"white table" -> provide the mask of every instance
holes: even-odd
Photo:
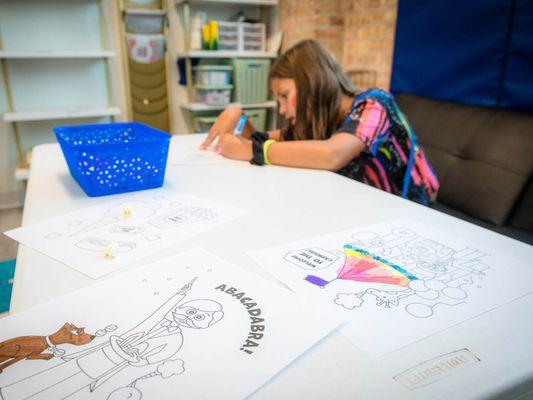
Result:
[[[375,360],[369,359],[338,332],[330,335],[252,396],[263,399],[436,399],[531,398],[533,394],[533,295],[529,295]],[[275,167],[256,167],[246,163],[228,161],[225,165],[168,166],[165,187],[252,210],[249,215],[190,239],[167,251],[152,257],[154,261],[174,253],[199,245],[235,264],[275,282],[246,255],[246,251],[280,244],[305,238],[402,217],[411,217],[438,228],[442,228],[530,264],[533,259],[533,247],[329,172]],[[24,225],[109,200],[105,198],[88,198],[71,178],[58,145],[37,146],[34,151],[23,218]],[[15,312],[94,283],[91,279],[66,266],[27,247],[21,246],[18,255],[11,311]],[[423,362],[463,348],[471,350],[481,361],[444,374],[445,378],[422,388],[411,390],[399,384],[393,377]],[[198,135],[173,137],[172,146],[200,140]],[[124,269],[120,273],[140,265],[136,264]]]

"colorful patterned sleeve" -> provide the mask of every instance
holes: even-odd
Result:
[[[335,133],[353,133],[365,144],[368,149],[371,149],[378,138],[388,130],[389,124],[386,111],[380,103],[371,99],[367,99],[358,103],[352,110],[341,126]]]

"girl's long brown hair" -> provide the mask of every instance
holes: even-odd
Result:
[[[293,79],[297,90],[296,121],[294,128],[286,121],[282,121],[281,131],[283,140],[296,140],[325,139],[330,137],[338,127],[342,117],[341,112],[342,95],[354,95],[356,89],[330,53],[318,42],[314,40],[303,40],[288,50],[275,61],[269,73],[269,81],[274,78],[285,79]]]

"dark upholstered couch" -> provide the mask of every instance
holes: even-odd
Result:
[[[435,207],[442,211],[528,243],[533,245],[533,113],[527,113],[486,108],[430,99],[408,94],[399,94],[397,101],[426,150],[427,155],[437,174],[441,185]]]

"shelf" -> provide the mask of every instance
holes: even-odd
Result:
[[[256,51],[241,51],[211,50],[213,51],[205,50],[190,50],[192,51],[179,52],[177,57],[184,58],[277,58],[278,54],[274,52]]]
[[[267,108],[275,108],[277,105],[276,101],[266,101],[268,102],[246,104],[236,103],[230,103],[226,105],[219,105],[217,106],[207,105],[203,103],[182,103],[181,106],[184,109],[195,112],[204,111],[208,111],[223,110],[229,107],[234,106],[238,106],[242,108],[248,109]]]
[[[118,107],[104,107],[100,108],[90,108],[70,109],[25,111],[4,113],[3,118],[5,122],[20,122],[31,121],[52,120],[99,117],[120,115],[121,111]]]
[[[199,4],[203,5],[207,4],[222,5],[238,5],[261,6],[277,6],[279,2],[276,0],[176,0],[176,4],[182,4],[186,3],[191,4]]]
[[[111,51],[0,51],[0,59],[89,59],[110,58],[115,56],[115,52]]]
[[[155,9],[125,9],[124,12],[125,14],[134,15],[165,15],[166,11],[165,10]]]

